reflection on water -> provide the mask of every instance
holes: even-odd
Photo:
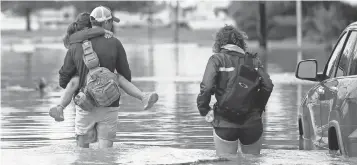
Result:
[[[62,64],[65,53],[64,49],[58,50],[48,50],[38,49],[34,54],[23,54],[3,51],[1,63],[1,124],[2,130],[1,141],[2,154],[8,164],[19,154],[28,156],[22,157],[23,163],[38,164],[91,164],[107,162],[120,164],[141,163],[165,164],[170,163],[196,162],[214,164],[216,160],[220,164],[227,164],[215,157],[212,135],[212,129],[198,113],[196,105],[196,98],[199,91],[199,82],[211,53],[211,47],[199,47],[193,44],[179,45],[162,44],[150,46],[144,45],[139,48],[135,45],[125,45],[133,77],[138,77],[133,83],[144,91],[157,91],[160,96],[160,101],[151,110],[143,111],[139,101],[127,95],[123,95],[123,104],[120,108],[116,148],[106,151],[90,150],[81,150],[74,147],[74,109],[72,104],[65,109],[65,122],[58,123],[48,116],[48,108],[54,104],[58,103],[62,91],[54,87],[58,82],[58,70]],[[299,151],[299,140],[297,122],[297,85],[278,80],[286,80],[286,74],[277,74],[273,73],[272,77],[276,84],[264,117],[264,130],[263,153],[261,157],[244,159],[249,162],[267,164],[275,159],[285,161],[292,160],[299,161],[303,157],[308,157],[307,162],[314,162],[315,157],[309,154],[316,155],[321,162],[335,162],[339,160],[328,156],[323,151],[305,152]],[[42,76],[50,83],[46,94],[42,97],[37,91],[33,90],[35,81]],[[301,89],[304,94],[313,84],[302,84]],[[45,156],[49,156],[42,162],[37,162],[38,158]],[[283,71],[291,71],[292,68],[279,68]],[[161,81],[160,78],[166,77],[166,81]],[[11,150],[29,148],[25,150]],[[274,67],[280,66],[274,63]]]

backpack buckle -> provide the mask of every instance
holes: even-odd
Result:
[[[84,62],[88,69],[90,69],[94,68],[98,66],[100,66],[98,57],[96,53],[94,52],[91,41],[87,40],[86,40],[82,42],[83,54],[84,52],[83,57]]]
[[[84,53],[84,55],[88,55],[94,52],[92,46],[91,42],[87,40],[85,41],[84,41],[82,45]]]

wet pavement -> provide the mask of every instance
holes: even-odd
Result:
[[[60,123],[54,121],[48,115],[48,108],[57,103],[62,92],[56,85],[58,81],[58,71],[64,59],[65,50],[58,45],[58,49],[38,49],[33,53],[18,53],[2,50],[1,71],[1,144],[2,164],[190,164],[196,162],[196,164],[320,164],[357,164],[357,160],[353,158],[347,158],[329,153],[325,150],[318,149],[310,151],[303,150],[306,146],[298,134],[297,117],[298,93],[304,94],[313,84],[296,80],[292,74],[296,66],[281,64],[279,54],[274,55],[269,61],[268,69],[272,76],[275,87],[268,104],[267,111],[264,115],[264,121],[263,147],[262,154],[258,157],[240,154],[227,160],[216,157],[213,144],[212,129],[199,114],[196,105],[196,98],[199,91],[199,83],[207,61],[211,53],[211,47],[200,47],[194,44],[188,44],[177,46],[170,44],[161,44],[153,46],[147,46],[125,45],[133,77],[133,83],[144,91],[157,91],[160,98],[158,102],[151,110],[143,111],[140,102],[127,95],[123,96],[118,118],[119,120],[116,142],[114,148],[106,151],[97,149],[95,144],[91,149],[79,149],[75,147],[74,134],[74,109],[72,104],[65,109],[65,121]],[[43,94],[33,88],[40,77],[44,77],[50,85]],[[292,53],[290,61],[296,61]],[[21,159],[16,158],[21,154]]]

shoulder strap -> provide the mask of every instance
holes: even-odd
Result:
[[[247,52],[246,53],[244,59],[244,65],[245,65],[249,66],[254,67],[253,58],[254,58],[253,55]]]
[[[87,40],[85,40],[84,42],[83,40],[82,46],[84,54],[83,55],[83,60],[85,64],[89,70],[100,66],[99,60],[97,55],[94,50],[93,50],[91,41]]]
[[[245,55],[245,60],[244,64],[251,67],[256,69],[262,67],[260,66],[261,64],[257,55],[257,53],[253,54],[248,52]]]
[[[243,55],[245,56],[239,56],[238,60],[238,64],[237,67],[239,67],[241,65],[245,65],[253,68],[257,68],[260,67],[256,64],[257,58],[257,53],[254,54],[247,52]],[[224,57],[225,59],[225,54],[228,54],[224,52],[220,52],[218,53],[214,53],[214,55],[220,58],[223,63],[223,66],[225,66],[225,62]]]

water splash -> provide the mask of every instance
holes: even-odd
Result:
[[[98,147],[95,143],[90,149],[82,149],[78,148],[72,143],[57,142],[59,144],[39,148],[15,150],[1,150],[2,158],[1,163],[10,165],[15,164],[25,165],[26,164],[49,165],[84,164],[88,165],[101,164],[114,164],[137,165],[147,164],[151,165],[155,164],[160,165],[166,164],[171,165],[206,164],[215,165],[259,165],[269,165],[278,164],[291,165],[302,164],[306,165],[319,164],[351,165],[357,163],[357,159],[353,158],[346,158],[339,156],[334,156],[325,151],[307,151],[285,150],[281,150],[263,149],[260,156],[251,155],[247,155],[239,153],[236,155],[228,157],[217,157],[214,150],[192,149],[182,149],[167,147],[130,145],[119,143],[115,144],[113,148],[107,149],[98,149]]]

